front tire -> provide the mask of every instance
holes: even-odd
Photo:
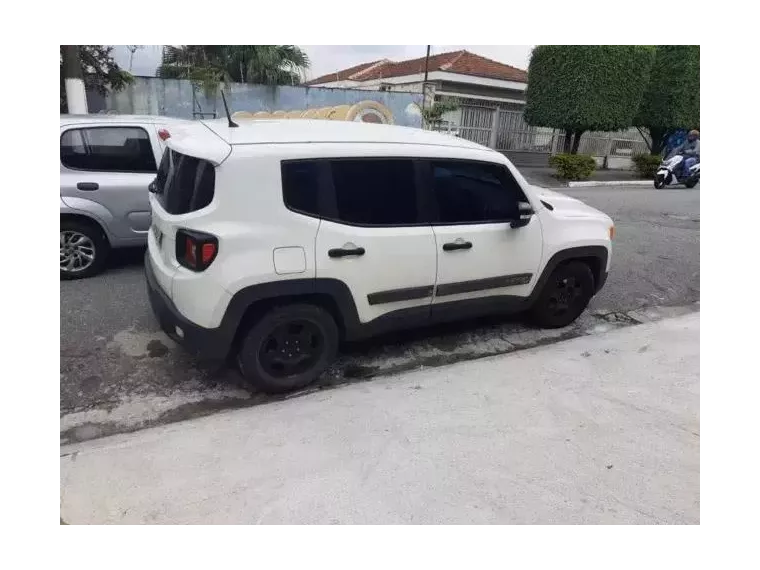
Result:
[[[337,352],[339,336],[337,325],[329,312],[318,306],[306,304],[296,304],[273,308],[259,319],[250,329],[243,340],[238,355],[238,363],[242,376],[256,388],[271,394],[291,391],[311,384],[333,361]]]
[[[656,176],[654,180],[654,188],[657,189],[662,189],[665,185],[665,180],[658,176]]]
[[[76,220],[62,220],[60,226],[60,278],[66,280],[81,279],[91,277],[101,272],[105,266],[109,250],[109,244],[101,229],[95,225],[86,223]]]
[[[543,328],[559,328],[567,326],[577,319],[586,308],[594,294],[594,277],[588,265],[578,261],[572,261],[556,268],[551,275],[530,311],[531,318],[534,323]]]

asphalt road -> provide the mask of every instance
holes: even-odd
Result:
[[[263,395],[250,393],[234,370],[201,370],[194,361],[159,330],[148,305],[142,266],[143,251],[120,252],[105,274],[85,281],[61,282],[61,365],[60,388],[61,441],[76,441],[208,413],[218,409],[249,405],[267,400]],[[564,191],[609,214],[616,222],[616,237],[613,247],[612,271],[605,287],[575,325],[558,331],[540,331],[527,328],[518,321],[487,319],[410,332],[344,347],[343,355],[322,379],[322,387],[368,378],[373,376],[497,354],[636,322],[640,310],[655,307],[686,307],[699,302],[699,190],[661,190],[630,188],[569,189]]]

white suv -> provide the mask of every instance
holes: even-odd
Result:
[[[248,122],[239,126],[222,121],[206,121],[172,127],[150,199],[153,225],[147,241],[146,274],[152,307],[166,333],[201,357],[215,359],[236,358],[243,375],[257,387],[271,393],[292,390],[312,382],[334,359],[340,341],[357,339],[392,330],[485,314],[526,311],[540,327],[563,327],[577,318],[607,279],[614,228],[610,217],[567,196],[532,187],[502,154],[466,140],[412,128],[333,121],[285,120]]]

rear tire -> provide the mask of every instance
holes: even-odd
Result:
[[[567,326],[577,319],[586,308],[594,293],[594,279],[591,269],[584,262],[572,261],[556,267],[529,312],[532,321],[537,325],[543,328],[559,328]]]
[[[685,182],[685,186],[690,189],[695,187],[698,184],[699,180],[690,178]]]
[[[274,308],[262,316],[250,329],[243,339],[238,355],[238,364],[242,375],[255,388],[271,394],[291,391],[311,384],[334,360],[337,352],[339,337],[337,325],[329,312],[318,306],[306,304],[293,304]]]
[[[107,260],[110,248],[109,243],[100,227],[93,223],[88,223],[77,220],[61,220],[60,229],[60,242],[61,258],[60,279],[67,280],[89,278],[103,271]]]

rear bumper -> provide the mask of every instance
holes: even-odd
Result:
[[[163,331],[172,339],[201,360],[216,361],[221,361],[227,358],[231,343],[230,335],[220,328],[210,329],[199,326],[185,318],[177,309],[172,301],[161,288],[156,280],[149,256],[149,252],[146,252],[145,261],[145,271],[149,300],[153,311]]]

